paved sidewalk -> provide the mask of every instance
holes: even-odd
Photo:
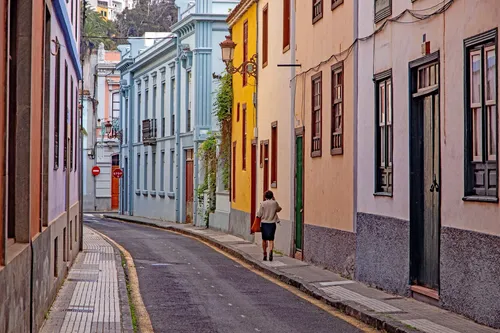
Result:
[[[271,262],[261,262],[261,248],[255,244],[229,234],[191,225],[173,223],[139,217],[114,214],[104,214],[103,217],[111,218],[173,230],[202,239],[243,260],[266,273],[287,283],[366,323],[389,332],[463,333],[499,333],[500,331],[477,324],[461,316],[427,304],[411,299],[392,295],[351,280],[347,280],[332,272],[316,266],[288,257],[275,255],[275,260]]]
[[[133,332],[128,301],[124,271],[121,265],[121,258],[119,252],[92,229],[84,227],[83,238],[83,252],[79,253],[52,307],[48,318],[41,329],[41,333],[84,333],[88,332],[97,333],[108,333]]]

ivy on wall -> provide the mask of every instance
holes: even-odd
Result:
[[[198,148],[198,158],[202,161],[204,169],[204,174],[203,181],[196,190],[199,206],[206,225],[208,228],[210,213],[214,213],[216,206],[215,202],[216,198],[217,177],[218,173],[222,178],[222,184],[225,190],[229,189],[230,180],[231,160],[231,115],[233,102],[232,79],[232,75],[226,72],[219,76],[216,76],[219,82],[216,92],[214,103],[214,114],[217,118],[218,124],[220,129],[220,133],[211,132],[207,138]],[[204,208],[205,199],[207,195],[207,204]]]

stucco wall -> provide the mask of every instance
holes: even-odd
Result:
[[[297,61],[301,66],[298,70],[296,89],[296,127],[305,126],[304,144],[304,222],[308,224],[353,232],[353,201],[354,123],[353,93],[354,89],[354,68],[353,51],[348,50],[353,42],[353,6],[350,0],[331,11],[329,3],[324,4],[322,19],[312,25],[312,7],[310,2],[298,1],[296,12],[297,28],[296,33],[297,51],[296,55]],[[343,100],[343,154],[332,156],[330,151],[331,143],[331,94],[332,81],[331,66],[343,60],[344,85]],[[312,104],[311,77],[322,72],[322,96],[321,127],[322,150],[321,157],[311,157],[312,143]],[[324,40],[324,36],[332,36],[327,44]],[[331,54],[339,54],[345,52],[333,59]],[[331,58],[330,61],[317,67],[322,62]],[[302,73],[310,68],[316,68],[306,73]]]

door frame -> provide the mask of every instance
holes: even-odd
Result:
[[[256,174],[258,169],[257,168],[257,140],[253,139],[251,142],[251,164],[250,168],[251,176],[251,200],[250,229],[252,225],[255,218],[256,213],[257,199],[257,179]]]
[[[184,198],[183,210],[182,211],[181,219],[185,224],[187,220],[188,209],[187,211],[187,201],[188,203],[187,197],[188,193],[187,184],[187,162],[190,161],[193,163],[193,171],[192,176],[194,177],[194,160],[195,158],[194,151],[194,147],[184,147],[183,150],[184,159],[183,157],[184,162],[183,169],[184,169],[183,176],[183,196],[180,196],[180,198]],[[194,204],[194,194],[195,196],[194,190],[195,192],[194,183],[194,178],[193,179],[192,181],[193,185],[193,206]],[[192,155],[191,159],[188,160],[188,151],[192,151]],[[192,222],[194,221],[194,205],[193,207],[193,211]]]
[[[303,168],[302,177],[302,204],[304,209],[304,173],[305,152],[304,145],[305,131],[305,127],[303,126],[301,127],[295,128],[295,135],[294,148],[295,152],[294,175],[294,217],[293,240],[293,252],[295,257],[297,258],[297,252],[299,252],[296,247],[296,225],[297,221],[296,216],[296,207],[295,207],[297,200],[297,149],[297,145],[296,141],[298,137],[302,137],[302,170]],[[300,256],[298,259],[303,260],[304,256],[304,210],[303,208],[301,213],[302,229]]]
[[[114,153],[110,155],[111,159],[111,175],[110,179],[111,197],[111,210],[113,210],[113,183],[117,181],[115,180],[114,179],[113,172],[116,167],[121,169],[120,162],[120,154],[118,153]],[[118,205],[117,209],[120,210],[121,196],[120,179],[117,180],[118,184]],[[118,160],[117,165],[113,160],[113,159],[116,155]]]
[[[426,65],[436,62],[440,65],[440,53],[437,51],[417,59],[409,63],[408,87],[409,105],[409,202],[410,214],[409,237],[409,284],[413,285],[415,281],[418,277],[420,260],[420,255],[414,251],[419,247],[417,242],[421,236],[421,227],[424,212],[422,204],[422,200],[423,193],[419,189],[419,185],[423,176],[423,158],[420,153],[416,154],[411,152],[419,151],[419,147],[421,139],[418,132],[418,128],[424,124],[419,122],[419,101],[426,96],[438,94],[439,98],[438,123],[437,151],[439,158],[439,164],[437,167],[439,171],[438,184],[441,184],[441,120],[440,116],[441,106],[441,88],[440,69],[438,72],[439,83],[437,88],[429,90],[424,93],[414,96],[417,86],[417,81],[418,69]],[[441,194],[438,199],[439,205],[439,210],[438,219],[439,229],[438,264],[440,261],[440,257],[441,204]],[[438,266],[437,278],[438,282],[438,293],[440,286],[440,267]]]

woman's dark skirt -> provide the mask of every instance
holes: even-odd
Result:
[[[261,223],[261,226],[262,240],[267,241],[274,241],[276,228],[276,223]]]

